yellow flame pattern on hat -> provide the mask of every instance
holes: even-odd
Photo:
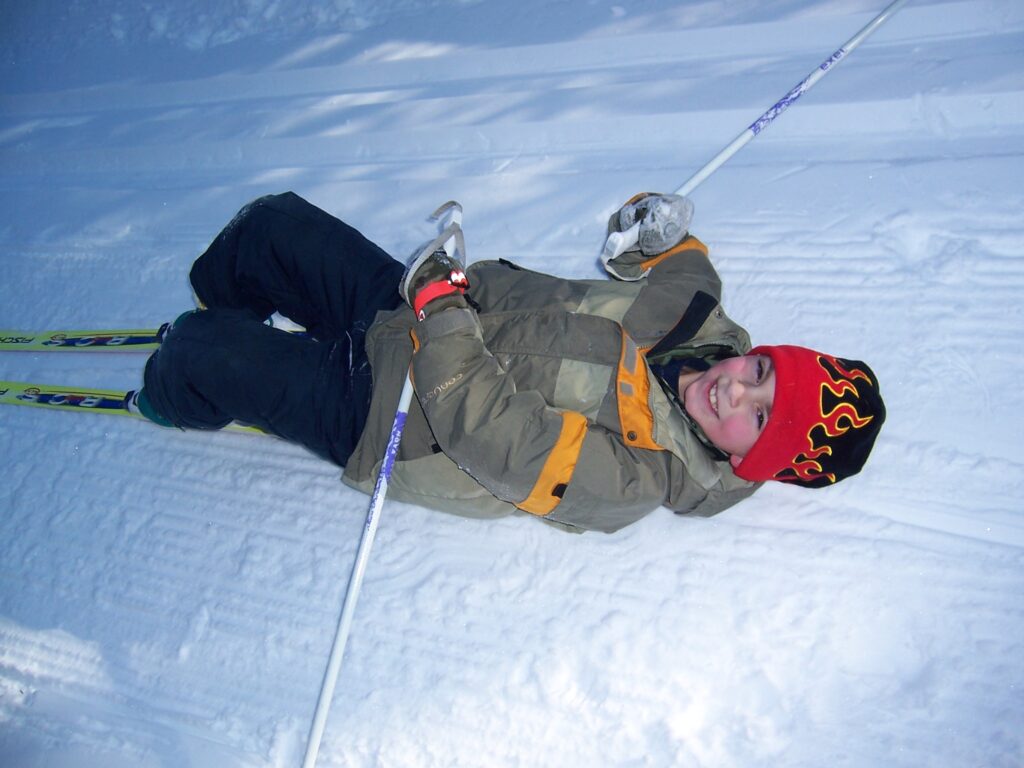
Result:
[[[820,419],[809,428],[806,436],[808,448],[794,457],[790,467],[802,481],[810,481],[824,476],[832,483],[836,482],[835,473],[825,472],[821,463],[816,460],[822,456],[832,456],[832,447],[828,441],[843,435],[851,429],[860,429],[872,421],[873,416],[861,417],[855,406],[848,398],[858,399],[863,396],[856,382],[863,381],[873,387],[872,379],[862,370],[855,368],[844,368],[835,357],[819,353],[816,360],[826,374],[821,383],[821,394],[818,402]],[[829,391],[838,402],[826,413],[826,395]],[[816,445],[815,430],[819,430],[820,443]],[[845,418],[846,424],[840,423]]]

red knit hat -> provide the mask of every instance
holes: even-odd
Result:
[[[750,481],[779,480],[811,487],[828,486],[861,471],[885,418],[885,409],[874,374],[864,362],[835,357],[799,346],[757,346],[747,354],[770,356],[775,372],[775,394],[768,422],[755,444],[735,468],[735,475]]]

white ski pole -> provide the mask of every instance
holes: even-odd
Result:
[[[371,499],[360,542],[350,576],[329,659],[307,741],[307,746],[302,766],[306,768],[314,768],[338,676],[358,597],[383,506],[414,391],[411,376],[407,374],[401,394],[382,463]],[[461,226],[462,210],[458,203],[448,202],[435,212],[431,218],[446,217],[441,226],[453,223]],[[454,248],[454,235],[443,244],[446,251]]]
[[[679,188],[674,194],[687,195],[762,131],[845,57],[901,7],[908,0],[895,0],[870,22],[771,107]],[[606,241],[601,259],[606,264],[638,242],[639,221],[626,231],[611,233]]]

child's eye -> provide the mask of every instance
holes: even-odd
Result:
[[[765,364],[762,358],[758,358],[756,366],[756,374],[755,383],[759,384],[763,381]]]
[[[764,428],[767,418],[766,414],[760,407],[757,411],[757,420],[758,430],[762,430]]]

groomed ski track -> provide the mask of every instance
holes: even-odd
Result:
[[[824,492],[773,487],[713,520],[678,519],[663,509],[616,535],[569,536],[526,518],[481,523],[391,502],[385,509],[320,755],[325,766],[1017,766],[1024,762],[1024,468],[1019,437],[1024,426],[1024,261],[1024,12],[1009,2],[912,2],[695,194],[695,227],[723,276],[726,309],[760,342],[806,344],[872,363],[891,413],[864,476]],[[105,0],[87,17],[45,2],[40,13],[0,10],[0,186],[0,328],[153,327],[190,307],[189,264],[245,201],[292,188],[403,258],[433,231],[423,218],[446,198],[463,202],[470,259],[508,258],[529,268],[594,278],[606,215],[637,190],[672,190],[884,5],[861,2],[560,3],[363,2],[313,27],[315,2],[294,4],[307,15],[255,0],[245,18],[228,2],[149,7]],[[0,765],[283,767],[298,764],[368,499],[341,486],[338,470],[281,441],[165,430],[132,421],[7,407],[0,421]],[[0,354],[0,378],[122,389],[138,385],[143,355]],[[219,30],[235,30],[235,42],[214,46]]]

